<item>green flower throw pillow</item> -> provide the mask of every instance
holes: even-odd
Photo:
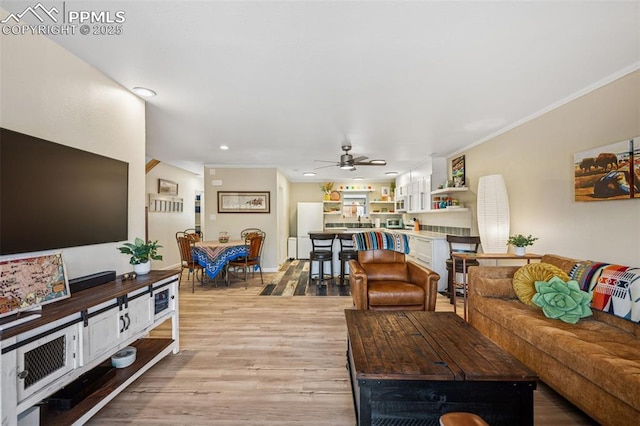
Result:
[[[567,323],[576,324],[580,318],[591,316],[592,312],[589,306],[592,296],[592,294],[582,291],[577,282],[573,280],[566,282],[556,276],[547,281],[539,281],[535,282],[535,287],[537,292],[533,297],[532,302],[536,305],[542,308],[544,315],[549,318],[555,319],[559,319]]]

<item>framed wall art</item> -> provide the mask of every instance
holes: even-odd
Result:
[[[461,187],[465,185],[465,156],[464,155],[457,157],[452,160],[452,178],[455,187]]]
[[[270,213],[270,191],[218,191],[218,213]]]
[[[574,193],[575,201],[601,201],[621,199],[640,198],[640,136],[632,139],[618,142],[574,154]]]
[[[177,196],[178,194],[178,183],[162,179],[158,179],[158,193],[164,195],[172,195]]]

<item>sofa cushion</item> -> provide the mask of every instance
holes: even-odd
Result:
[[[478,295],[484,297],[491,297],[516,299],[516,297],[511,278],[499,278],[479,277],[474,282],[473,291]]]
[[[565,272],[556,266],[545,263],[531,263],[523,266],[516,271],[513,277],[513,288],[515,293],[519,300],[528,305],[532,306],[536,306],[532,301],[533,296],[536,294],[535,281],[548,281],[555,276],[567,282],[569,278]]]
[[[535,286],[537,291],[532,300],[535,305],[541,307],[546,318],[559,319],[567,323],[576,324],[580,318],[591,316],[592,312],[588,305],[591,301],[591,294],[582,291],[576,281],[565,282],[559,278],[554,276],[550,281],[536,281]]]
[[[368,287],[368,297],[370,306],[386,306],[423,305],[425,300],[424,290],[420,287],[407,282],[403,282],[382,280],[378,281],[369,282]]]
[[[614,265],[589,261],[585,261],[576,265],[571,272],[571,278],[577,280],[582,289],[593,294],[591,307],[633,322],[640,323],[640,269],[621,265]]]

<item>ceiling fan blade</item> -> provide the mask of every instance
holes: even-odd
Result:
[[[317,170],[326,168],[333,167],[337,166],[338,164],[334,162],[333,164],[317,167],[312,170]]]
[[[323,160],[314,160],[312,161],[319,162],[323,162],[328,163],[339,164],[335,161]]]
[[[359,156],[354,158],[351,160],[355,163],[361,162],[368,159],[368,157],[366,156]]]
[[[365,166],[386,166],[386,164],[387,164],[385,160],[368,160],[370,161],[358,162],[354,162],[354,165]]]

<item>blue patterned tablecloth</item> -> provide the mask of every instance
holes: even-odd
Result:
[[[243,257],[248,254],[248,247],[243,243],[238,245],[218,246],[207,246],[205,245],[195,246],[193,250],[193,256],[201,266],[203,266],[208,277],[214,279],[224,268],[228,261]]]

